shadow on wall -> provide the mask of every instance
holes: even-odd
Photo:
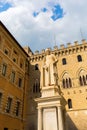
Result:
[[[67,112],[66,119],[66,128],[67,126],[66,130],[78,130],[78,129],[75,124],[72,120],[68,114]]]
[[[31,77],[32,82],[31,83],[33,95],[34,97],[33,98],[41,97],[39,96],[41,95],[40,88],[40,77],[41,73],[40,75],[39,65],[37,64],[33,65],[31,65],[32,70],[30,71],[32,71],[31,74],[32,74]]]
[[[28,89],[27,93],[28,91],[27,96],[27,122],[26,120],[27,124],[27,129],[25,130],[37,130],[37,104],[34,99],[37,98],[39,98],[41,96],[40,87],[40,78],[41,72],[40,74],[39,64],[35,63],[37,64],[32,65],[31,63],[29,66],[29,78],[28,85],[29,86]]]
[[[31,124],[29,128],[29,130],[35,130],[35,128],[33,124]]]

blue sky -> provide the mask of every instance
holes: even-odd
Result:
[[[74,1],[68,0],[67,1],[61,0],[42,0],[44,1],[38,0],[0,0],[0,19],[3,23],[22,46],[28,46],[32,49],[33,53],[35,50],[39,50],[40,51],[49,47],[53,48],[55,44],[59,47],[57,48],[59,48],[61,44],[65,44],[66,47],[69,42],[73,43],[78,40],[80,43],[82,39],[87,39],[87,20],[86,16],[87,8],[87,0],[82,0],[84,1],[78,0],[80,1],[72,0]]]
[[[10,3],[6,3],[0,2],[0,12],[2,12],[8,10],[11,6],[11,4]]]
[[[54,5],[53,10],[52,8],[53,15],[50,17],[55,21],[58,19],[62,18],[64,15],[63,10],[60,5]]]
[[[50,10],[52,11],[52,16],[49,17],[54,21],[55,21],[63,17],[64,15],[63,9],[59,4],[55,4],[55,6],[54,4]],[[39,10],[41,11],[35,11],[33,12],[33,16],[36,17],[41,13],[44,12],[45,14],[48,10],[49,12],[49,9],[45,7],[41,9]]]

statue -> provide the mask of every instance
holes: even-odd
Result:
[[[43,69],[43,73],[44,79],[43,77],[44,86],[58,85],[57,84],[57,79],[58,81],[57,77],[58,79],[57,72],[57,65],[56,64],[58,61],[55,56],[54,54],[50,54],[50,50],[48,49],[46,49],[46,57],[44,59]]]

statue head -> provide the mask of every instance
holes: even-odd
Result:
[[[46,54],[46,55],[50,55],[50,50],[48,48],[45,50]]]

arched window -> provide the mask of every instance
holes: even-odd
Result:
[[[83,82],[85,86],[86,84],[86,79],[84,75],[83,76]]]
[[[82,86],[87,85],[86,81],[87,82],[86,76],[82,75],[84,76],[80,76],[79,78],[80,86]]]
[[[63,84],[63,88],[65,88],[66,87],[65,80],[64,78],[62,82]]]
[[[69,87],[72,87],[72,83],[70,77],[69,80]]]
[[[63,79],[62,82],[63,88],[71,88],[72,87],[72,83],[71,78],[65,78],[67,79]]]
[[[66,58],[63,58],[62,60],[62,64],[65,65],[66,63]]]
[[[72,79],[71,79],[69,74],[66,72],[65,72],[63,76],[62,83],[63,88],[71,88],[72,86]]]
[[[82,57],[83,56],[79,55],[77,57],[78,62],[81,62],[82,61]]]
[[[86,81],[87,79],[87,74],[86,76]]]
[[[82,87],[83,83],[81,76],[79,78],[80,84]]]
[[[87,71],[86,71],[82,69],[79,74],[79,78],[80,86],[84,86],[87,85]]]
[[[33,87],[33,93],[39,93],[40,91],[40,84],[38,80],[39,79],[36,79],[34,84]]]
[[[66,80],[66,87],[68,88],[69,87],[68,80],[67,78]]]
[[[70,99],[68,99],[68,108],[71,109],[72,107],[72,100]]]
[[[35,66],[35,70],[38,70],[39,68],[37,63]]]

